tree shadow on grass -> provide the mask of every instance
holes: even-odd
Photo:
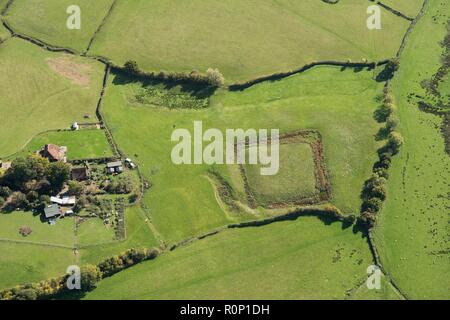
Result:
[[[359,225],[355,218],[350,217],[352,216],[344,217],[339,216],[336,214],[331,212],[321,211],[312,209],[310,210],[305,210],[292,212],[288,214],[271,218],[271,219],[255,221],[240,224],[238,228],[253,227],[257,227],[269,225],[273,223],[285,221],[295,221],[304,217],[313,217],[319,219],[324,225],[329,226],[336,223],[341,223],[341,229],[345,230],[352,227],[352,232],[355,234],[361,233],[362,238],[364,238],[368,235],[366,229],[364,225]]]
[[[382,141],[387,139],[389,135],[390,131],[385,127],[381,127],[375,136],[375,140],[378,141]]]
[[[188,94],[198,99],[208,99],[214,94],[218,87],[213,86],[209,86],[201,84],[195,83],[192,81],[184,80],[174,81],[176,80],[155,79],[148,77],[142,77],[130,75],[126,73],[119,70],[114,70],[113,73],[115,76],[113,82],[114,85],[125,85],[134,83],[138,83],[144,88],[146,87],[157,86],[169,91],[175,89],[179,89],[181,93]]]
[[[52,300],[80,300],[84,298],[86,296],[87,292],[79,290],[66,290],[66,291],[53,297]]]
[[[394,75],[394,73],[388,63],[383,70],[376,76],[375,80],[378,82],[385,82],[392,79]]]
[[[357,220],[355,221],[349,217],[344,218],[343,220],[326,213],[321,214],[313,213],[309,213],[311,214],[306,214],[302,216],[312,216],[317,218],[327,226],[329,226],[335,223],[341,223],[341,230],[345,230],[349,228],[353,228],[352,229],[353,234],[360,234],[362,238],[366,238],[367,236],[367,229],[365,225],[361,223]]]

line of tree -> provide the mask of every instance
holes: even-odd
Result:
[[[372,175],[365,183],[361,195],[363,202],[361,208],[360,220],[370,228],[374,226],[377,219],[377,215],[382,208],[383,204],[387,196],[386,186],[389,175],[389,170],[392,161],[392,157],[398,153],[404,142],[403,138],[400,133],[396,131],[399,124],[399,120],[395,114],[396,107],[393,102],[393,98],[389,93],[388,86],[385,86],[384,97],[383,103],[375,113],[375,118],[380,122],[384,122],[385,126],[382,130],[386,136],[387,141],[385,145],[378,150],[379,159],[374,165]]]
[[[98,282],[105,278],[110,276],[122,270],[144,261],[155,259],[159,254],[159,250],[154,248],[150,249],[141,248],[143,249],[130,249],[116,256],[107,259],[97,265],[86,265],[81,268],[80,280],[81,284],[81,289],[76,291],[80,296],[96,288]],[[0,300],[46,300],[53,299],[74,293],[74,291],[67,288],[67,281],[70,275],[66,274],[57,278],[46,280],[36,283],[26,284],[7,289],[0,291]]]
[[[161,80],[180,82],[185,81],[201,84],[214,87],[220,87],[224,85],[225,79],[222,73],[218,69],[210,68],[207,69],[206,74],[201,73],[197,71],[193,71],[188,73],[180,72],[169,73],[164,71],[156,72],[145,72],[140,69],[137,62],[133,60],[128,60],[124,65],[123,70],[128,73],[135,76],[144,77]]]

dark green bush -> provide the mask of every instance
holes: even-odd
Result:
[[[5,198],[9,197],[12,193],[12,191],[9,187],[5,186],[0,186],[0,196]]]
[[[377,213],[381,209],[383,202],[381,199],[377,198],[370,198],[366,200],[365,200],[362,205],[362,212],[368,212]]]
[[[391,132],[388,139],[388,147],[391,148],[393,154],[397,154],[399,151],[404,142],[402,135],[400,133],[393,131],[395,132]]]

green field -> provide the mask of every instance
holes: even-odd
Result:
[[[394,9],[399,11],[406,15],[406,16],[414,18],[419,12],[423,5],[424,1],[425,0],[382,0],[381,2],[389,6]]]
[[[22,34],[36,38],[49,44],[74,49],[80,52],[84,52],[87,48],[91,39],[112,5],[113,0],[98,0],[94,1],[86,0],[79,0],[75,1],[67,0],[15,0],[5,16],[5,19],[16,32]],[[81,12],[81,29],[77,30],[71,30],[66,27],[66,22],[69,16],[66,11],[70,5],[79,5]]]
[[[383,17],[384,29],[373,33],[366,28],[368,2],[359,0],[345,0],[333,6],[317,0],[294,1],[290,0],[265,1],[214,0],[205,2],[200,0],[168,2],[163,0],[152,1],[138,0],[132,2],[119,0],[103,28],[94,41],[91,53],[108,57],[118,64],[123,64],[130,59],[136,60],[143,69],[150,71],[184,71],[189,72],[196,69],[203,72],[210,67],[219,68],[229,82],[243,81],[266,75],[295,69],[313,61],[330,60],[344,61],[381,60],[394,56],[409,22],[386,11]]]
[[[78,244],[81,246],[85,245],[89,245],[109,243],[114,240],[114,230],[110,227],[106,227],[101,219],[97,218],[91,218],[82,222],[77,229]]]
[[[82,130],[78,131],[71,131],[49,132],[41,134],[33,138],[27,146],[15,156],[23,155],[24,156],[37,151],[47,144],[55,144],[61,146],[66,146],[68,149],[67,156],[68,160],[89,159],[107,157],[112,157],[113,154],[103,130]]]
[[[7,40],[10,36],[10,34],[8,30],[2,25],[0,25],[0,44]]]
[[[91,54],[105,57],[120,65],[131,59],[137,61],[142,68],[148,71],[178,71],[189,72],[193,70],[206,71],[208,67],[220,68],[229,83],[295,69],[312,62],[326,60],[349,61],[378,61],[394,56],[408,25],[407,21],[383,9],[383,29],[374,32],[367,29],[366,24],[368,2],[359,0],[342,0],[335,6],[316,0],[293,1],[289,0],[254,0],[248,1],[228,0],[224,1],[216,0],[206,2],[199,0],[187,2],[178,0],[176,4],[162,0],[152,1],[138,0],[132,1],[118,0],[108,16],[113,0],[91,1],[78,1],[82,14],[82,30],[70,30],[66,28],[66,8],[73,3],[68,0],[39,0],[35,1],[15,0],[4,18],[17,32],[31,36],[57,46],[68,47],[83,52],[87,47],[99,26],[104,23],[92,42]],[[418,5],[401,5],[413,11]]]
[[[97,184],[129,175],[133,182],[132,196],[138,196],[138,203],[128,206],[127,195],[100,194],[102,200],[126,199],[124,237],[97,217],[67,217],[50,226],[37,213],[17,211],[0,214],[0,289],[63,275],[69,265],[95,264],[132,248],[158,248],[162,253],[154,260],[146,261],[100,281],[96,289],[86,294],[85,299],[346,299],[352,300],[448,299],[450,293],[449,258],[450,159],[446,147],[443,110],[449,107],[440,105],[440,114],[421,111],[418,106],[421,100],[434,105],[450,96],[450,77],[447,69],[436,86],[432,81],[445,61],[443,45],[450,19],[450,4],[443,0],[428,0],[426,14],[415,24],[382,7],[382,30],[367,29],[367,8],[378,1],[342,0],[333,5],[320,0],[193,0],[189,1],[139,0],[14,0],[0,20],[0,159],[11,159],[33,153],[50,143],[68,147],[68,161],[115,156],[103,129],[68,130],[72,123],[102,122],[109,130],[123,158],[131,158],[138,167],[112,179],[104,177],[104,164],[91,164],[91,172]],[[279,174],[272,176],[261,176],[261,165],[175,165],[170,155],[176,143],[170,140],[175,129],[186,129],[193,134],[195,121],[202,121],[203,132],[214,127],[224,133],[226,129],[278,129],[281,135]],[[392,158],[387,185],[387,195],[372,233],[374,241],[368,244],[363,225],[338,222],[318,211],[339,211],[345,216],[360,215],[364,182],[371,176],[378,149],[387,142],[379,140],[383,125],[374,119],[383,100],[383,88],[391,90],[399,123],[397,129],[405,140],[399,154]],[[218,68],[225,77],[225,87],[206,87],[196,83],[139,77],[112,67],[103,89],[106,59],[117,66],[134,59],[142,71],[189,72]],[[388,85],[378,76],[386,66],[364,67],[317,66],[293,75],[265,81],[241,90],[231,85],[274,74],[291,71],[316,62],[375,62],[395,58],[403,40],[406,45],[399,58],[399,69]],[[366,288],[367,268],[375,263],[371,245],[375,245],[384,271],[381,291]],[[384,4],[412,18],[417,17],[425,0],[379,0]],[[304,214],[295,219],[256,226],[229,228],[231,224],[269,219],[298,210]],[[81,30],[69,30],[66,26],[68,5],[81,6]],[[67,48],[76,54],[61,53],[18,36],[12,38],[4,23],[19,34],[53,46]],[[27,225],[33,232],[24,238],[18,230]],[[1,11],[9,0],[0,0]]]
[[[7,288],[26,283],[35,282],[54,277],[64,274],[69,266],[77,263],[75,256],[71,249],[59,248],[44,246],[39,246],[27,244],[18,244],[0,241],[0,275],[0,289]]]
[[[39,216],[33,216],[31,212],[13,212],[9,214],[0,214],[0,247],[2,254],[0,258],[0,289],[22,284],[46,279],[64,274],[68,266],[74,264],[81,264],[96,263],[131,248],[143,247],[147,248],[154,247],[159,245],[155,239],[149,226],[145,221],[145,215],[136,207],[126,211],[126,219],[127,237],[125,241],[114,241],[114,230],[106,228],[100,219],[94,218],[82,223],[75,236],[75,225],[74,218],[59,219],[54,227],[41,221]],[[29,226],[33,231],[29,236],[24,237],[18,233],[21,226]],[[73,250],[74,246],[79,247],[76,257]]]
[[[217,202],[212,185],[206,178],[208,165],[186,166],[175,166],[170,159],[171,150],[175,144],[169,141],[174,127],[192,129],[194,120],[203,120],[204,130],[211,127],[223,130],[227,128],[279,128],[281,134],[301,129],[314,129],[320,131],[323,137],[326,165],[330,173],[333,189],[333,203],[346,213],[358,213],[360,204],[359,191],[364,181],[370,175],[371,167],[375,160],[378,143],[373,139],[379,127],[372,117],[377,105],[375,98],[381,91],[382,85],[372,80],[373,72],[348,70],[331,67],[322,67],[277,82],[260,84],[242,92],[217,91],[211,98],[210,107],[202,110],[181,109],[173,110],[129,102],[129,97],[133,95],[140,83],[128,81],[118,74],[109,81],[103,109],[104,115],[119,146],[126,154],[133,155],[134,159],[140,166],[142,173],[153,183],[153,187],[144,199],[150,218],[166,241],[173,242],[208,231],[216,227],[238,220],[256,218],[245,214],[235,214],[224,211]],[[228,169],[223,165],[219,170],[228,174]]]
[[[431,77],[439,67],[442,49],[439,44],[445,35],[445,24],[450,7],[448,2],[432,0],[426,16],[417,24],[402,57],[402,66],[392,85],[398,105],[398,114],[401,120],[400,130],[404,137],[405,143],[400,155],[394,160],[388,190],[389,197],[380,216],[379,223],[375,231],[376,240],[384,265],[397,283],[410,298],[419,299],[427,299],[448,298],[450,291],[450,264],[448,258],[449,240],[448,210],[450,203],[448,195],[450,176],[450,159],[444,148],[444,140],[440,131],[442,121],[440,117],[420,111],[415,101],[407,98],[410,93],[423,95],[424,91],[420,86],[420,81]],[[435,22],[435,16],[441,17]]]
[[[0,0],[0,12],[5,8],[7,3],[8,3],[8,0]]]
[[[87,295],[87,299],[252,299],[299,299],[306,298],[327,299],[345,298],[346,292],[356,286],[366,275],[366,269],[372,262],[366,240],[359,234],[354,234],[350,228],[343,230],[340,222],[325,226],[319,219],[312,217],[302,217],[296,221],[278,223],[262,227],[224,231],[216,236],[199,241],[165,254],[152,261],[144,263],[102,281],[96,290]]]
[[[271,176],[261,176],[260,171],[261,165],[245,165],[245,169],[248,179],[250,188],[258,203],[263,206],[268,206],[274,203],[284,203],[288,204],[306,198],[310,198],[316,193],[315,168],[314,160],[310,145],[306,143],[294,143],[290,144],[280,144],[280,168],[278,174]]]
[[[381,282],[381,289],[372,290],[368,289],[368,288],[365,282],[359,287],[353,291],[349,295],[346,299],[355,300],[402,300],[401,296],[400,296],[389,282],[383,274]]]
[[[139,207],[135,207],[127,209],[125,217],[127,236],[124,241],[120,241],[110,244],[102,244],[96,236],[99,227],[105,228],[94,221],[89,227],[93,227],[95,223],[99,226],[91,233],[80,236],[80,245],[90,245],[87,247],[82,247],[80,250],[80,259],[81,263],[98,263],[105,259],[117,254],[125,251],[130,248],[149,248],[156,247],[160,245],[153,233],[149,221],[145,221],[147,218],[142,210]],[[102,229],[100,230],[102,235],[101,240],[107,240],[109,233]],[[87,232],[86,225],[81,227],[82,232]]]
[[[76,240],[74,233],[75,224],[73,218],[67,218],[58,220],[56,226],[50,226],[47,222],[42,222],[39,215],[35,216],[30,212],[19,212],[15,211],[9,214],[0,213],[0,238],[12,240],[17,240],[55,245],[61,245],[71,247],[73,246]],[[32,233],[26,237],[19,234],[19,228],[26,225],[32,229]]]
[[[94,116],[97,103],[102,83],[103,67],[100,63],[78,57],[68,57],[58,53],[51,53],[15,37],[0,45],[0,86],[2,90],[0,97],[0,111],[1,115],[0,136],[0,157],[10,155],[22,148],[36,135],[41,132],[52,129],[69,128],[73,121],[83,122],[84,116],[88,114]],[[81,71],[72,74],[63,68],[68,63],[78,66]],[[57,62],[62,69],[58,72],[51,68],[49,63]],[[83,86],[72,82],[74,77],[83,79]]]

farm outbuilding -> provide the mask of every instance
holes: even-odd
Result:
[[[122,173],[123,171],[123,165],[121,161],[117,161],[113,162],[107,163],[107,169],[108,173],[112,174],[117,173]]]
[[[85,167],[76,167],[78,168],[74,168],[71,170],[71,174],[72,180],[81,181],[83,181],[89,179],[90,174],[88,169]]]
[[[50,198],[51,202],[52,202],[59,205],[70,206],[72,206],[76,204],[76,198],[74,197],[62,197],[64,198],[54,197],[53,196]]]

